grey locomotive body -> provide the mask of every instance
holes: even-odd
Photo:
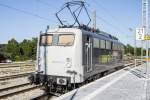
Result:
[[[119,40],[115,37],[111,35],[101,31],[98,33],[78,28],[56,28],[58,29],[53,29],[49,30],[45,33],[41,33],[39,37],[38,47],[37,54],[37,68],[36,66],[37,73],[34,74],[30,79],[33,83],[38,84],[42,84],[47,86],[52,90],[56,89],[56,87],[60,86],[64,89],[69,88],[73,86],[76,87],[76,86],[92,80],[99,77],[113,69],[120,68],[118,67],[123,66],[122,60],[123,58],[123,44],[119,42]]]

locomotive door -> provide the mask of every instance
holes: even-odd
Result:
[[[85,50],[86,48],[85,52],[86,58],[85,57],[86,63],[86,68],[87,72],[92,71],[92,37],[88,36],[86,36],[85,47],[86,47]]]

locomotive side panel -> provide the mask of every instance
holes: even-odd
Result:
[[[99,74],[106,71],[110,70],[123,65],[122,60],[122,51],[121,46],[122,46],[119,42],[100,36],[93,35],[87,32],[84,32],[83,37],[83,58],[84,74],[84,78],[85,80],[93,76],[94,75]],[[114,48],[114,43],[117,47],[118,48]],[[90,51],[91,53],[88,52]]]

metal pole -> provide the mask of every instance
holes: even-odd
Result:
[[[94,10],[93,13],[93,28],[96,29],[96,10]]]
[[[146,35],[148,35],[148,0],[142,0],[142,27],[144,28],[145,34]],[[146,92],[146,100],[149,100],[150,99],[149,97],[148,90],[148,86],[147,88],[148,84],[148,80],[147,82],[148,76],[148,40],[145,41],[146,45],[146,78],[145,82]]]
[[[148,36],[148,0],[142,0],[142,27],[144,28],[145,34],[146,35]],[[145,42],[146,46],[146,78],[148,78],[148,71],[147,73],[148,69],[148,43],[149,45],[148,40],[143,41]]]

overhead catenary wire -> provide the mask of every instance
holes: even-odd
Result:
[[[111,27],[113,27],[111,28],[117,31],[120,30],[121,32],[125,34],[123,31],[122,31],[117,27],[103,18],[97,15],[96,17],[98,21],[103,21],[103,22]],[[91,9],[90,11],[89,9],[90,13],[92,13]],[[116,35],[118,35],[117,33]],[[98,24],[98,23],[97,22],[97,24]]]
[[[1,8],[2,7],[9,8],[9,9],[17,11],[25,14],[39,18],[43,20],[49,21],[50,23],[50,21],[54,22],[56,22],[50,19],[39,15],[34,13],[30,12],[17,8],[4,4],[0,3]]]
[[[45,5],[46,6],[51,6],[53,5],[46,2],[41,1],[43,0],[35,0],[38,1],[40,3]],[[101,18],[102,20],[103,21],[108,24],[111,24],[109,23],[102,18],[99,17],[98,15],[97,18],[98,16],[100,20]],[[90,12],[91,14],[92,11],[88,9]],[[89,5],[89,4],[88,3],[88,5]]]
[[[43,0],[36,0],[36,2],[38,2],[49,7],[51,7],[51,6],[55,8],[55,6],[51,4],[46,2]]]
[[[43,20],[49,21],[50,22],[51,21],[55,23],[56,23],[54,20],[41,16],[35,13],[30,12],[17,8],[4,4],[0,3],[0,6],[3,7],[11,9],[25,14],[39,18]],[[120,30],[120,29],[111,23],[107,21],[103,18],[97,15],[97,18],[105,23],[111,27],[117,30],[117,31]],[[43,3],[44,5],[51,6],[49,3],[41,1],[42,0],[35,0],[39,2],[39,3]],[[89,11],[91,12],[90,9]],[[123,31],[122,33],[124,33]]]
[[[36,0],[36,3],[38,1],[40,3],[44,5],[49,7],[53,6],[55,8],[53,5],[47,2],[40,0]],[[91,20],[89,16],[88,12],[84,6],[82,4],[83,8],[82,7],[79,7],[80,9],[80,12],[81,12],[82,9],[84,9],[88,16],[90,20],[87,25],[89,25],[91,21]],[[76,2],[76,3],[80,1],[72,0],[72,2]],[[63,10],[65,6],[63,4],[62,8]],[[78,19],[79,14],[80,14],[79,12],[78,15],[76,16]],[[76,12],[78,10],[79,10],[79,9],[76,9],[77,10],[73,12]],[[68,3],[72,3],[70,2],[68,1]],[[71,10],[70,8],[69,10]],[[77,23],[79,23],[78,21]],[[84,0],[83,1],[84,3]],[[57,16],[56,15],[56,17],[57,17]],[[62,23],[61,22],[61,24],[62,24]]]
[[[123,33],[124,33],[121,29],[111,23],[107,21],[103,18],[97,15],[96,17],[100,20],[102,21],[114,29],[118,31],[119,30]],[[41,0],[37,0],[38,2],[47,6],[53,6],[53,5],[48,3]],[[92,11],[88,9],[90,12],[91,14]],[[88,5],[89,5],[89,4],[88,3]],[[99,24],[99,26],[100,26],[100,25]]]
[[[118,22],[118,20],[108,9],[103,6],[98,2],[95,0],[93,2],[93,3],[99,6],[99,8],[100,6],[102,10],[103,9],[106,13],[107,11],[106,15],[107,14],[117,23],[122,26],[123,29],[127,29],[128,31],[128,27],[123,23]]]
[[[123,24],[119,22],[118,22],[117,18],[112,15],[109,10],[104,7],[98,2],[94,0],[93,2],[96,6],[97,4],[99,8],[100,7],[108,13],[106,14],[110,14],[108,15],[116,22],[114,23],[118,23],[121,27],[122,26],[121,28],[115,25],[110,22],[109,22],[102,17],[97,14],[97,19],[101,20],[102,21],[106,24],[113,28],[114,29],[118,31],[119,31],[125,35],[127,34],[121,29],[123,29],[129,31],[129,29],[130,28],[126,27],[127,26]],[[92,9],[92,8],[91,7],[91,9]],[[119,34],[118,33],[118,35],[119,35]]]
[[[104,23],[108,25],[114,29],[118,31],[118,30],[122,32],[123,33],[124,33],[120,28],[109,22],[102,17],[97,14],[97,16],[96,16],[98,20],[100,20],[104,22]],[[88,11],[93,12],[91,10]]]

